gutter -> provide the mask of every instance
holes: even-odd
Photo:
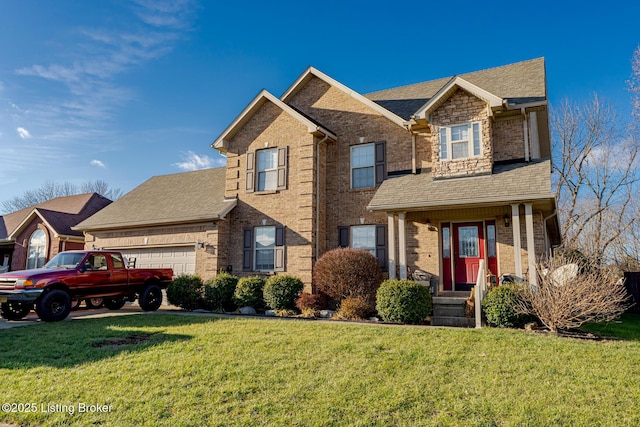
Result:
[[[540,194],[538,195],[534,195],[518,200],[512,198],[508,199],[493,197],[494,198],[478,199],[456,200],[449,200],[440,202],[432,203],[417,202],[404,204],[367,206],[367,210],[372,211],[381,211],[404,210],[414,209],[419,210],[426,208],[437,208],[446,209],[451,206],[461,206],[465,205],[470,206],[481,205],[485,205],[488,203],[498,204],[511,203],[523,203],[527,201],[555,199],[555,194]]]

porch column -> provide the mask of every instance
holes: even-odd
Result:
[[[511,204],[512,212],[512,217],[513,239],[514,252],[515,274],[517,278],[522,278],[523,273],[522,270],[521,247],[520,223],[519,210],[519,204]]]
[[[396,259],[395,236],[395,214],[391,213],[388,213],[388,259],[389,279],[397,279],[396,270]]]
[[[532,287],[537,285],[536,262],[535,247],[533,223],[532,203],[525,203],[525,216],[526,234],[527,242],[528,264],[528,275],[529,283]]]
[[[405,221],[405,212],[401,212],[398,214],[398,218],[399,250],[399,279],[406,279],[407,277],[406,249]]]

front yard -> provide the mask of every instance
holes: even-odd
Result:
[[[510,330],[489,329],[473,330],[351,324],[298,320],[226,319],[153,313],[111,318],[78,320],[30,326],[0,331],[0,388],[2,392],[0,421],[22,425],[235,425],[299,425],[303,426],[404,425],[640,425],[637,403],[640,399],[640,316],[627,316],[624,323],[637,325],[622,340],[588,341]]]

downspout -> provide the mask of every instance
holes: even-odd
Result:
[[[415,123],[412,115],[412,120],[404,123],[405,128],[410,132],[411,136],[411,145],[412,167],[412,174],[416,174],[417,172],[416,161],[416,139],[415,134],[412,130],[412,122]]]
[[[316,232],[315,241],[315,262],[317,262],[319,257],[319,252],[320,218],[319,214],[320,208],[320,146],[329,139],[329,136],[325,134],[323,139],[317,143],[316,166],[316,210],[315,214],[316,218],[315,225]]]
[[[529,162],[530,158],[529,149],[529,134],[527,114],[525,109],[526,108],[522,107],[521,112],[523,116],[523,126],[524,144],[524,148],[525,162]]]

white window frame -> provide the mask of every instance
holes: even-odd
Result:
[[[269,148],[267,149],[257,150],[256,155],[256,191],[274,191],[277,189],[278,181],[278,148]],[[261,169],[261,161],[260,163],[261,156],[267,155],[267,152],[271,156],[275,156],[275,161],[273,167]],[[266,175],[267,177],[270,173],[273,177],[272,182],[272,186],[268,187],[266,186],[267,182]],[[265,188],[260,188],[260,177],[263,173],[265,176]]]
[[[255,227],[253,234],[254,243],[253,254],[253,263],[254,271],[274,271],[276,262],[275,258],[276,242],[276,226],[262,226],[260,227]],[[273,236],[273,244],[268,248],[258,249],[257,241],[259,230],[266,230],[271,229]],[[271,268],[258,268],[258,252],[267,252],[272,251],[272,264]]]
[[[350,226],[350,238],[349,243],[351,248],[358,249],[362,249],[370,252],[375,258],[377,249],[376,242],[376,225],[366,225]],[[369,229],[370,236],[371,240],[371,245],[361,245],[355,246],[356,239],[354,237],[354,232],[358,233],[356,232],[359,230],[364,230]]]
[[[438,130],[438,139],[440,151],[439,160],[457,160],[481,157],[482,155],[482,125],[480,121],[472,121],[474,122],[459,123],[446,126],[440,126]],[[459,144],[467,142],[467,156],[453,158],[453,144]],[[468,139],[463,139],[453,140],[452,135],[452,129],[466,125],[467,129]],[[445,139],[444,144],[443,143],[443,138]]]
[[[38,228],[30,235],[28,243],[27,252],[26,269],[40,268],[45,264],[46,260],[46,253],[48,241],[47,234],[44,230]],[[44,243],[36,242],[34,245],[34,238],[37,232],[39,234],[38,238],[41,237],[44,239]],[[35,262],[31,263],[32,259]]]
[[[375,143],[370,143],[366,144],[355,145],[350,147],[350,189],[358,189],[371,188],[376,186],[376,160]],[[370,184],[364,186],[354,187],[354,181],[353,176],[354,170],[361,169],[368,169],[369,167],[372,171],[372,180]],[[363,149],[364,148],[370,148],[372,152],[372,160],[371,164],[361,165],[354,168],[353,162],[353,158],[354,152],[358,149]]]

